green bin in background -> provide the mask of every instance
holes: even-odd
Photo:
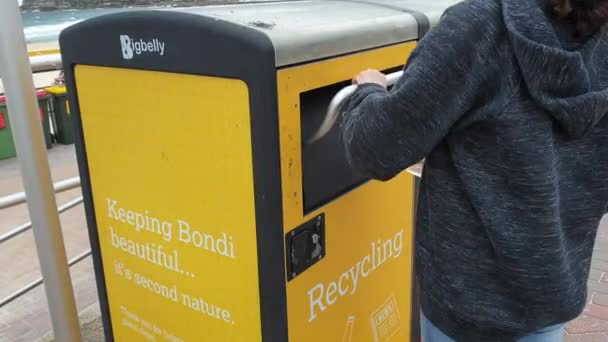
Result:
[[[55,136],[57,143],[68,145],[74,143],[74,130],[70,113],[69,104],[67,98],[65,86],[58,85],[53,87],[45,88],[46,92],[50,93],[52,97],[51,101],[54,120]]]
[[[50,128],[50,101],[51,97],[49,93],[43,90],[36,90],[36,96],[37,96],[40,115],[43,127],[43,133],[47,148],[51,148],[53,143]]]
[[[10,119],[6,102],[6,98],[4,96],[0,96],[0,160],[8,159],[16,157],[16,151],[11,130]],[[39,89],[36,93],[38,101],[39,110],[43,131],[45,141],[47,148],[52,148],[52,137],[50,131],[49,100],[50,98],[48,92]]]
[[[13,158],[16,156],[16,152],[13,140],[9,122],[8,117],[8,113],[6,101],[4,96],[0,96],[0,160]]]

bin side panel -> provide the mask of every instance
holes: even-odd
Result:
[[[177,341],[260,341],[261,333],[255,205],[249,92],[245,82],[233,79],[103,67],[76,66],[75,76],[96,221],[96,232],[99,240],[114,340],[125,341],[167,340]],[[98,89],[112,89],[111,94]]]
[[[304,159],[301,125],[305,115],[324,115],[331,96],[325,102],[315,100],[318,110],[300,101],[308,98],[300,94],[350,80],[357,72],[369,68],[384,70],[402,67],[417,43],[410,42],[280,70],[278,77],[283,184],[284,232],[287,237],[293,229],[321,214],[325,216],[325,255],[323,259],[287,283],[288,315],[290,341],[327,341],[360,342],[409,341],[412,317],[412,290],[414,178],[406,172],[388,182],[369,181],[341,194],[318,209],[308,212],[304,206],[305,188],[302,171]],[[336,132],[331,133],[319,143],[339,154],[343,152],[338,139],[332,140]],[[327,181],[326,187],[336,186],[335,182]],[[328,168],[325,164],[318,168]],[[288,252],[286,262],[290,262]]]

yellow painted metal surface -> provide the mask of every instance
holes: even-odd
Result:
[[[260,341],[261,337],[256,234],[248,89],[245,83],[237,80],[156,72],[84,66],[76,66],[75,74],[103,264],[115,342],[152,341]]]
[[[405,173],[388,182],[369,182],[342,196],[318,210],[306,215],[303,210],[300,111],[300,93],[351,79],[358,72],[365,68],[386,69],[403,65],[416,43],[408,43],[281,70],[278,74],[279,110],[284,220],[285,234],[319,213],[326,213],[326,258],[291,281],[287,285],[289,337],[291,342],[318,341],[366,342],[407,341],[410,335],[410,324],[414,177]]]
[[[64,86],[56,85],[54,86],[48,87],[44,89],[47,92],[54,95],[65,95],[66,93],[66,87]]]
[[[28,55],[31,57],[37,56],[41,56],[54,54],[58,54],[61,52],[60,49],[56,48],[49,48],[45,49],[35,50],[28,51]]]

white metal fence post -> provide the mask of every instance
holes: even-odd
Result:
[[[11,0],[0,0],[0,71],[5,89],[13,134],[24,183],[44,284],[56,341],[67,342],[81,342],[81,336],[71,280],[57,209],[37,104],[29,59],[26,46],[22,20],[17,1]]]

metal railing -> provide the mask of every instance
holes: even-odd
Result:
[[[43,279],[44,278],[40,277],[23,287],[17,290],[8,296],[0,300],[0,308],[8,304],[31,291],[42,284],[43,284]],[[75,257],[68,262],[68,266],[70,267],[74,265],[83,260],[91,255],[91,249],[88,250]]]
[[[31,67],[33,72],[41,72],[57,70],[62,70],[62,62],[60,54],[50,54],[48,55],[41,55],[31,56],[30,61]]]
[[[57,53],[43,54],[38,53],[29,57],[32,73],[62,70],[62,64],[61,55]],[[41,277],[36,280],[17,290],[7,297],[0,300],[0,308],[20,297],[43,283],[43,278]],[[27,197],[25,192],[19,192],[8,196],[0,197],[0,210],[6,209],[26,203]],[[80,177],[74,177],[57,182],[53,184],[54,193],[60,193],[80,187]],[[33,227],[31,221],[14,228],[4,234],[0,235],[0,244],[4,243],[28,231]],[[63,205],[58,208],[58,213],[62,213],[77,206],[83,202],[83,197],[79,196]],[[92,254],[90,249],[68,261],[68,265],[72,266]]]
[[[41,53],[36,55],[29,56],[32,73],[36,73],[45,72],[51,71],[62,70],[62,59],[60,53],[53,53],[45,54]],[[0,79],[2,78],[2,74],[0,74]]]
[[[0,235],[0,244],[1,244],[27,231],[32,228],[32,223],[31,221],[17,227],[2,235]],[[58,213],[62,213],[82,203],[84,197],[80,196],[75,199],[69,202],[58,208]]]
[[[44,54],[30,56],[30,61],[32,73],[60,70],[62,69],[62,63],[60,54]],[[0,308],[10,303],[43,284],[44,278],[40,277],[35,280],[15,291],[8,296],[0,300]],[[8,196],[0,197],[0,210],[6,209],[26,203],[27,197],[25,192],[20,192]],[[53,184],[54,192],[59,193],[81,187],[79,177],[74,177],[57,182]],[[28,231],[32,228],[32,222],[30,221],[11,230],[0,236],[0,244],[4,243]],[[58,213],[62,213],[77,206],[83,202],[83,197],[79,196],[63,205],[58,208]],[[68,261],[68,266],[71,267],[91,255],[91,249],[88,250]]]
[[[11,119],[11,129],[17,154],[31,220],[34,239],[44,285],[51,323],[56,340],[63,341],[78,342],[82,341],[76,304],[60,221],[42,130],[32,74],[32,70],[60,69],[60,59],[51,57],[47,55],[29,56],[26,46],[22,17],[17,1],[0,1],[0,71],[7,100],[8,111],[15,114]]]
[[[26,203],[26,192],[20,192],[0,198],[0,210],[25,203]],[[68,179],[55,183],[53,186],[55,193],[59,193],[79,187],[80,187],[80,181],[79,177],[76,177]]]
[[[37,53],[29,55],[29,61],[32,73],[62,70],[62,65],[61,54],[54,53]],[[40,277],[34,281],[17,290],[5,298],[0,299],[0,308],[19,298],[44,283],[43,277]],[[19,192],[8,196],[0,197],[0,210],[6,209],[23,204],[27,202],[26,192]],[[0,235],[0,244],[4,243],[32,229],[33,225],[31,221],[14,228],[4,234]],[[78,176],[73,178],[66,179],[53,184],[54,193],[60,193],[80,187],[80,180]],[[59,207],[57,210],[59,214],[67,211],[79,205],[83,202],[83,197],[80,196]],[[74,265],[91,255],[90,249],[68,261],[69,267]]]
[[[44,283],[42,276],[20,288],[4,298],[0,299],[0,308],[10,303],[31,291]],[[26,203],[26,194],[21,192],[5,196],[0,198],[0,210],[6,209]],[[80,181],[79,177],[74,177],[54,183],[53,186],[55,193],[60,193],[80,187]],[[31,229],[33,225],[31,221],[16,227],[10,230],[6,233],[0,236],[0,244],[4,243],[26,232]],[[79,196],[61,206],[57,209],[58,213],[63,213],[83,203],[83,197]],[[89,249],[68,261],[68,267],[71,267],[91,255],[91,249]]]

